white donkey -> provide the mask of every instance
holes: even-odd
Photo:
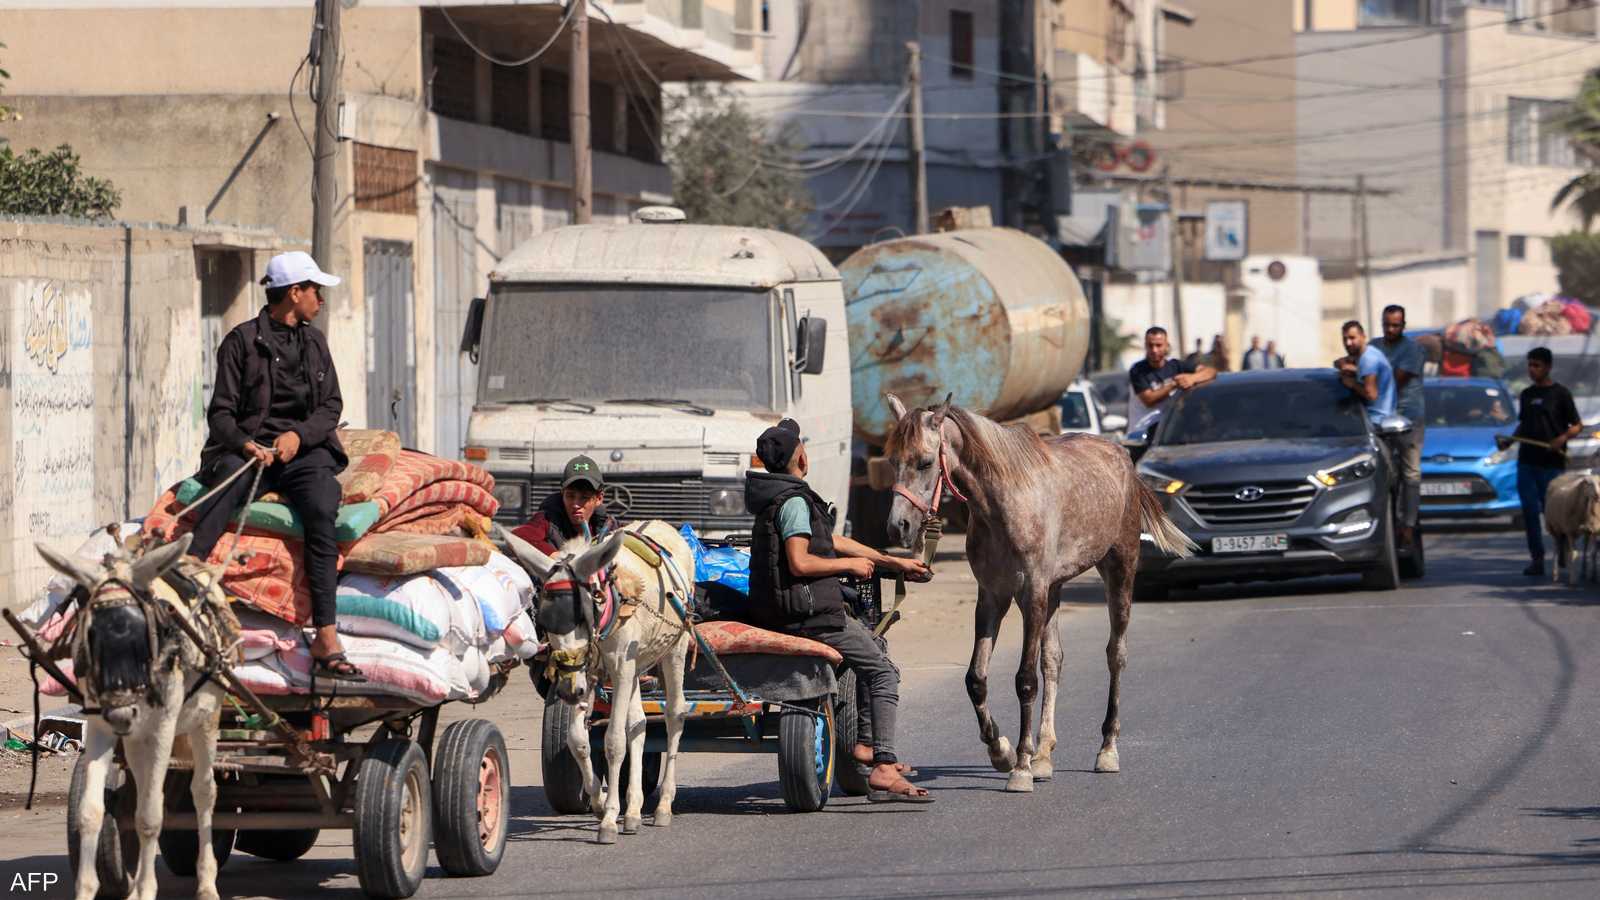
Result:
[[[605,845],[617,842],[621,766],[631,747],[628,801],[620,833],[634,834],[642,822],[645,722],[639,687],[640,674],[658,666],[664,694],[668,742],[654,826],[670,826],[676,786],[675,766],[686,709],[683,686],[687,649],[692,638],[684,622],[666,599],[670,592],[685,606],[692,601],[693,556],[683,537],[666,522],[635,523],[594,545],[582,537],[566,544],[554,559],[508,532],[502,532],[514,553],[541,582],[536,619],[549,644],[557,672],[555,692],[560,700],[577,707],[567,744],[579,767],[593,812],[601,818],[596,841]],[[590,760],[589,717],[602,672],[612,685],[611,712],[605,739],[609,790],[603,800]],[[619,607],[616,621],[604,629],[592,581],[606,569],[620,606],[634,607],[629,616]],[[664,558],[650,550],[621,552],[629,532],[646,537],[667,552]],[[626,542],[640,547],[637,536]]]
[[[164,815],[164,785],[176,735],[186,734],[194,762],[191,789],[197,821],[196,897],[217,898],[211,822],[217,792],[213,770],[223,689],[212,680],[194,690],[204,668],[204,655],[170,618],[182,615],[231,659],[239,625],[215,586],[189,602],[162,579],[183,557],[191,540],[187,534],[177,541],[152,548],[140,542],[106,556],[97,572],[40,544],[35,547],[48,563],[88,592],[78,611],[73,642],[74,677],[87,710],[99,710],[86,721],[83,792],[75,824],[78,837],[76,900],[93,900],[101,886],[96,863],[99,858],[105,785],[119,739],[138,792],[135,827],[139,840],[139,857],[130,895],[138,900],[151,900],[157,893],[155,858]],[[199,564],[185,564],[185,571],[204,572]]]

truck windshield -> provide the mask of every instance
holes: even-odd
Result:
[[[772,301],[768,292],[726,288],[586,285],[521,285],[498,288],[492,298],[481,341],[480,398],[491,402],[513,402],[552,397],[591,402],[663,397],[713,408],[776,409],[773,397],[773,360]]]
[[[1364,406],[1334,378],[1324,378],[1293,382],[1255,383],[1218,381],[1181,394],[1165,414],[1158,444],[1196,444],[1231,441],[1338,438],[1357,437],[1367,434]]]

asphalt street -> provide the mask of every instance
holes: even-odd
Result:
[[[1340,580],[1205,591],[1135,608],[1123,688],[1122,774],[1091,773],[1104,701],[1106,621],[1092,580],[1072,585],[1068,600],[1084,607],[1065,621],[1066,664],[1059,715],[1058,773],[1029,796],[1002,793],[1004,777],[987,766],[962,682],[964,666],[941,662],[908,665],[902,711],[903,753],[939,799],[932,807],[880,806],[837,795],[820,814],[789,814],[782,805],[772,756],[691,756],[681,766],[677,816],[670,830],[647,828],[612,848],[595,846],[592,819],[552,815],[539,787],[530,734],[513,743],[515,791],[511,843],[499,873],[487,879],[446,880],[435,866],[419,897],[528,897],[604,893],[612,896],[793,897],[1227,897],[1284,895],[1593,897],[1600,893],[1600,732],[1595,722],[1600,693],[1600,599],[1593,588],[1570,589],[1521,578],[1520,537],[1478,533],[1433,538],[1428,579],[1389,594],[1368,593]],[[357,890],[346,835],[328,835],[309,859],[283,866],[236,854],[219,881],[224,896],[354,896]],[[993,706],[1009,731],[1018,719],[1012,684],[1018,641],[1012,627],[996,655]],[[7,868],[65,870],[64,855],[58,849],[24,853]],[[966,656],[969,625],[948,632],[952,656]],[[162,872],[163,895],[181,896],[192,884]]]

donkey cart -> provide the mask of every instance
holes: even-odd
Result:
[[[497,870],[505,849],[511,781],[505,740],[497,727],[484,718],[451,722],[436,739],[440,705],[424,707],[399,696],[293,696],[261,696],[258,701],[300,735],[298,741],[285,738],[281,727],[233,703],[223,714],[216,766],[218,796],[213,821],[213,852],[220,868],[234,849],[274,861],[295,861],[311,849],[322,830],[352,829],[355,861],[362,891],[375,898],[411,897],[422,884],[431,842],[441,867],[453,876],[486,876]],[[103,896],[126,896],[137,864],[138,841],[134,828],[134,788],[120,750],[105,790],[105,815],[96,861]],[[165,815],[158,845],[168,869],[182,877],[195,874],[198,853],[195,816],[188,788],[190,766],[175,753],[164,791]],[[82,802],[86,763],[80,759],[69,789],[68,850],[74,872],[80,863],[77,809]],[[361,740],[352,732],[375,723],[375,731]],[[501,673],[490,692],[505,681]]]

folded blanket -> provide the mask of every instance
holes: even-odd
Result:
[[[433,511],[464,506],[491,518],[498,509],[498,503],[488,489],[474,482],[465,480],[448,480],[435,482],[422,487],[389,508],[374,530],[379,532],[393,530],[395,525],[418,518],[419,511]]]
[[[382,488],[371,498],[379,503],[384,515],[427,486],[440,482],[463,481],[475,484],[486,491],[492,491],[494,485],[493,478],[483,468],[464,462],[446,459],[408,450],[401,450],[384,480]]]
[[[343,571],[378,575],[402,575],[419,573],[443,567],[484,565],[490,557],[491,547],[479,541],[458,537],[400,533],[368,534],[347,550],[341,567]]]

